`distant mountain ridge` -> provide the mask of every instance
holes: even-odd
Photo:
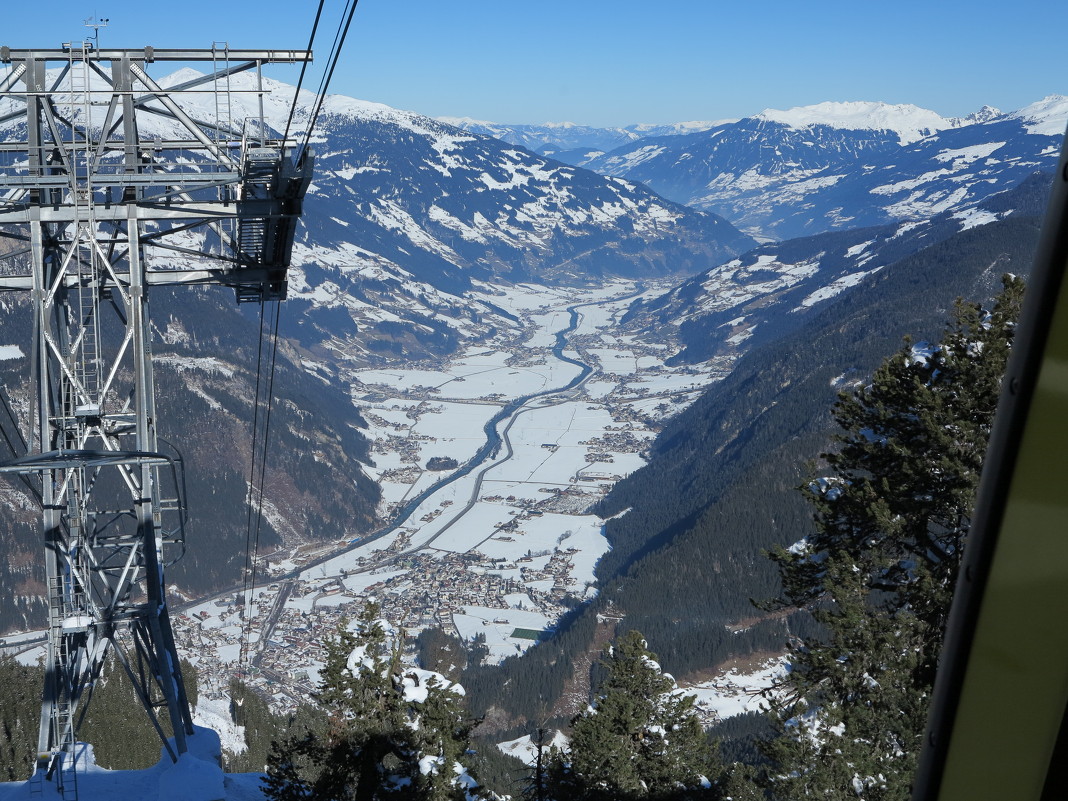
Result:
[[[988,105],[964,117],[945,117],[914,105],[859,101],[827,102],[784,110],[768,109],[745,119],[715,123],[683,123],[676,126],[630,126],[614,129],[584,129],[582,146],[560,133],[574,128],[555,126],[507,126],[480,122],[482,132],[550,154],[556,159],[645,184],[663,196],[692,207],[716,212],[759,240],[782,240],[832,230],[923,219],[970,204],[1016,185],[1034,170],[1052,169],[1068,117],[1068,97],[1054,95],[1007,114]],[[634,140],[609,150],[622,132]]]
[[[594,154],[622,147],[646,137],[676,135],[703,131],[732,120],[682,122],[670,124],[636,124],[620,127],[601,127],[581,125],[569,122],[534,124],[504,124],[461,117],[442,116],[435,119],[467,131],[497,138],[503,141],[522,146],[536,153],[577,165],[583,158],[592,158]]]
[[[1053,169],[1068,116],[1068,97],[1052,96],[1006,115],[988,106],[963,119],[945,119],[915,107],[892,107],[881,104],[825,104],[783,112],[770,112],[686,136],[651,138],[581,163],[593,170],[645,183],[662,195],[698,208],[716,211],[750,234],[767,239],[784,239],[832,230],[923,219],[978,201],[1016,185],[1033,171]]]
[[[722,126],[741,122],[738,118],[658,124],[636,124],[612,127],[599,127],[566,122],[548,122],[540,124],[508,124],[462,117],[441,116],[435,119],[468,131],[494,137],[579,166],[604,153],[649,138],[701,133]],[[829,101],[818,104],[782,110],[768,108],[752,117],[801,128],[815,124],[853,130],[890,130],[898,134],[902,144],[947,128],[986,121],[1002,114],[988,105],[963,118],[946,118],[933,111],[908,104],[893,105],[879,102],[851,101],[842,102]]]

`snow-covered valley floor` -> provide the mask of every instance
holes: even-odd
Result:
[[[239,670],[283,711],[307,699],[317,686],[323,643],[345,617],[354,618],[369,598],[379,602],[388,621],[410,634],[436,625],[467,640],[484,638],[492,662],[526,650],[551,629],[570,603],[594,594],[594,565],[607,548],[601,519],[589,510],[617,481],[644,465],[643,453],[663,423],[731,369],[729,362],[668,368],[664,363],[677,351],[672,342],[642,341],[621,331],[617,322],[637,294],[657,289],[620,281],[592,291],[522,285],[492,300],[524,322],[524,342],[518,346],[514,335],[469,347],[443,363],[354,370],[348,377],[354,401],[369,424],[374,466],[366,470],[383,488],[382,516],[391,522],[373,536],[267,554],[258,566],[257,589],[242,600],[232,593],[196,602],[174,615],[178,649],[198,667],[202,705],[196,722],[219,731],[226,750],[241,751],[240,733],[224,720],[228,682]],[[754,690],[741,678],[733,684],[695,688],[709,722],[756,706]],[[497,449],[479,456],[487,441],[486,425],[496,417]],[[246,630],[249,637],[243,661],[241,641]],[[20,657],[28,662],[38,658],[31,650]]]
[[[522,346],[490,340],[466,349],[445,363],[357,370],[350,376],[353,398],[370,425],[375,466],[367,470],[383,488],[383,514],[395,523],[373,538],[268,555],[254,599],[250,597],[252,680],[270,691],[279,709],[292,706],[316,684],[323,640],[344,616],[354,616],[369,597],[379,601],[388,620],[412,633],[436,624],[468,640],[484,636],[491,662],[525,650],[553,626],[568,603],[594,593],[594,565],[607,548],[601,519],[588,511],[616,481],[644,465],[643,453],[664,419],[686,406],[726,371],[722,365],[666,368],[664,361],[676,351],[669,343],[640,341],[619,332],[618,320],[640,289],[630,282],[616,282],[592,291],[521,285],[493,301],[523,320],[527,332]],[[186,608],[176,629],[180,648],[197,663],[206,691],[222,690],[239,661],[244,609],[233,594]],[[494,426],[500,446],[482,459],[474,459],[487,440],[486,424],[523,399]],[[564,330],[567,344],[553,352]]]

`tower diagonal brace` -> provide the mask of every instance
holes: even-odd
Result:
[[[179,461],[159,450],[148,297],[151,286],[206,283],[232,286],[239,301],[284,298],[294,233],[314,161],[307,151],[297,159],[295,143],[270,138],[264,118],[246,120],[240,143],[228,123],[206,123],[180,109],[182,92],[228,85],[232,67],[168,89],[147,74],[153,61],[217,62],[214,50],[97,50],[84,42],[57,50],[17,50],[0,46],[0,100],[25,105],[25,140],[3,142],[0,150],[9,155],[0,165],[0,235],[28,242],[28,265],[13,264],[0,271],[0,290],[27,290],[33,310],[31,441],[25,454],[0,466],[0,473],[31,475],[40,479],[48,611],[48,642],[36,776],[64,780],[74,762],[76,730],[112,646],[152,721],[174,760],[184,752],[193,728],[168,606],[164,567],[185,549],[185,512]],[[199,230],[215,255],[192,268],[175,269],[159,254],[188,251],[189,235]],[[228,55],[258,73],[264,63],[311,61],[308,51],[232,51]],[[142,135],[138,120],[153,114],[171,127],[167,139]],[[46,66],[60,66],[63,80],[48,84]]]

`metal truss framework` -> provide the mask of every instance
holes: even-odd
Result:
[[[49,635],[36,776],[57,779],[65,796],[75,795],[73,764],[76,728],[112,644],[173,760],[184,751],[192,726],[165,596],[164,566],[185,551],[181,459],[161,451],[157,438],[148,297],[152,285],[222,284],[234,287],[238,302],[284,298],[294,232],[312,170],[312,158],[268,129],[263,117],[262,64],[311,61],[309,51],[100,49],[78,42],[55,50],[0,49],[0,123],[16,133],[0,142],[0,235],[16,242],[0,274],[0,290],[27,290],[33,307],[28,445],[26,454],[0,467],[1,472],[20,473],[39,488],[46,567]],[[258,77],[259,117],[231,120],[230,76],[249,71]],[[147,72],[152,62],[208,63],[207,74],[164,89]],[[184,92],[215,100],[212,119],[196,119],[179,102]],[[194,260],[194,268],[172,269],[160,255],[169,251]],[[169,745],[157,709],[165,709],[175,746]]]

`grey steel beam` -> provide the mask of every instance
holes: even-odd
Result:
[[[236,217],[239,212],[237,202],[203,202],[196,201],[189,203],[165,203],[155,204],[147,202],[136,205],[138,219],[143,221],[186,220],[201,218],[205,220]],[[280,216],[277,203],[266,199],[241,201],[241,213],[249,217],[268,218]],[[42,207],[38,218],[43,221],[60,223],[74,221],[75,213],[69,208]],[[0,210],[0,224],[17,223],[28,223],[32,216],[31,207]],[[97,209],[96,218],[100,222],[126,219],[125,205],[115,203],[109,207],[104,205]]]
[[[146,173],[122,173],[98,172],[85,181],[88,185],[98,188],[134,186],[160,186],[181,185],[196,188],[238,183],[242,177],[240,172],[231,170],[220,172],[192,172],[176,173],[168,172]],[[69,185],[70,179],[65,175],[38,176],[22,175],[0,175],[0,190],[8,188],[31,186],[46,186],[57,187]]]
[[[312,62],[313,56],[312,51],[300,50],[194,49],[159,49],[149,46],[142,48],[89,50],[93,61],[106,61],[127,58],[137,58],[149,63],[156,61],[216,61],[221,54],[237,60],[270,63],[291,63]],[[0,63],[6,63],[30,60],[69,62],[71,54],[70,48],[32,49],[15,49],[0,45]]]
[[[270,270],[259,267],[241,267],[228,269],[193,269],[149,271],[145,273],[145,285],[150,286],[181,286],[201,284],[214,284],[228,286],[240,283],[261,283],[269,280],[274,276]],[[0,275],[0,291],[32,290],[33,277],[28,275]],[[108,282],[103,283],[104,288],[114,285],[129,286],[129,273],[117,272],[118,283]],[[67,278],[64,282],[64,286],[71,287],[76,286],[76,278]],[[0,473],[5,471],[0,466]]]
[[[201,142],[193,139],[184,140],[172,139],[153,140],[149,143],[154,148],[166,151],[182,150],[187,151],[205,151],[206,149]],[[0,142],[0,152],[21,153],[26,152],[26,144],[17,142]],[[104,140],[105,151],[123,151],[125,144],[120,138],[115,140]],[[10,114],[4,117],[0,117],[0,123],[27,116],[26,112],[21,110],[16,114]],[[71,142],[67,139],[59,144],[70,147]],[[234,142],[233,146],[238,146],[240,142]]]
[[[260,113],[259,142],[237,137],[222,120],[204,122],[185,112],[177,98],[206,84],[219,93],[220,78],[269,63],[310,61],[308,51],[242,50],[94,50],[83,43],[75,48],[28,50],[0,49],[0,62],[15,64],[0,80],[0,97],[20,100],[26,106],[2,118],[25,120],[25,140],[0,144],[19,164],[0,176],[0,224],[19,226],[0,235],[28,241],[30,272],[0,275],[0,289],[29,291],[34,308],[31,436],[25,457],[0,468],[0,473],[35,473],[41,477],[42,531],[48,584],[49,636],[36,776],[70,780],[76,722],[112,643],[121,654],[120,635],[131,637],[137,671],[121,658],[157,731],[164,732],[155,710],[165,706],[175,738],[174,759],[187,749],[185,739],[193,731],[169,618],[163,574],[164,546],[184,545],[182,502],[162,499],[161,482],[175,464],[158,452],[148,295],[151,287],[214,283],[234,288],[237,301],[284,297],[293,233],[311,174],[311,156],[296,164],[291,146],[267,137]],[[203,256],[170,236],[202,226],[220,237],[223,253],[212,258],[229,266],[171,270],[148,264],[167,249]],[[144,68],[153,61],[217,61],[222,57],[242,62],[168,90],[160,86]],[[150,113],[178,121],[186,130],[165,143],[145,138],[139,129],[138,117]],[[177,150],[196,153],[201,173],[177,166]],[[45,67],[52,61],[63,65],[57,77],[49,81]],[[115,481],[96,482],[99,471],[110,471]],[[169,528],[162,516],[177,514],[177,525]],[[223,227],[234,220],[236,236]]]
[[[157,452],[117,450],[76,449],[74,450],[58,450],[11,460],[0,465],[0,473],[12,473],[25,474],[37,472],[43,469],[62,469],[85,466],[94,468],[108,466],[144,464],[165,465],[171,461]]]

